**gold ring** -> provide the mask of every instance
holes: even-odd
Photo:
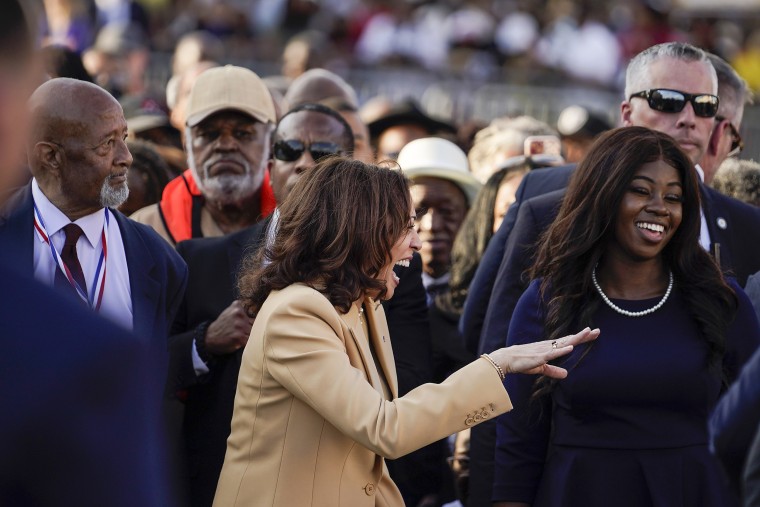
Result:
[[[551,342],[552,349],[557,349],[558,344],[557,340],[555,340]]]

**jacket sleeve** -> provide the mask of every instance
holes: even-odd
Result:
[[[709,420],[710,440],[711,448],[721,462],[730,478],[735,481],[740,479],[750,445],[760,423],[760,351],[757,347],[760,342],[760,330],[753,308],[746,295],[736,284],[731,284],[739,298],[739,310],[727,334],[727,347],[724,359],[724,371],[729,382],[736,379],[718,403]]]
[[[280,304],[269,314],[264,333],[264,362],[272,377],[293,395],[307,404],[344,434],[381,456],[393,459],[461,430],[484,419],[492,417],[511,409],[511,402],[493,366],[482,358],[461,369],[441,384],[425,384],[394,400],[388,401],[368,383],[362,372],[350,365],[343,339],[352,340],[352,336],[343,336],[339,315],[326,299],[317,301],[312,297],[308,300],[287,301]]]
[[[504,383],[515,405],[514,410],[499,417],[497,423],[493,501],[533,502],[543,471],[549,437],[551,417],[550,396],[545,396],[540,400],[531,400],[534,385],[538,375],[509,375]],[[538,288],[539,281],[534,281],[520,299],[515,310],[509,332],[508,345],[534,342],[543,339],[544,323]]]
[[[483,324],[479,353],[487,353],[505,346],[512,316],[519,298],[526,289],[528,284],[523,277],[525,271],[530,267],[535,255],[535,246],[543,230],[539,227],[530,199],[520,207],[512,232],[507,240],[502,260],[495,279]]]
[[[516,201],[511,205],[500,226],[488,243],[470,284],[461,319],[459,325],[459,329],[464,341],[465,348],[474,354],[481,349],[481,335],[487,315],[486,314],[497,273],[505,251],[505,246],[515,223],[520,205],[525,180],[523,180],[516,193]]]

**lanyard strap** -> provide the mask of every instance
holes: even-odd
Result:
[[[105,287],[107,258],[107,230],[109,223],[109,210],[104,207],[105,217],[103,228],[101,233],[102,249],[98,262],[94,278],[89,293],[76,281],[50,239],[43,219],[35,202],[34,207],[34,228],[40,239],[49,245],[52,257],[57,266],[62,272],[81,299],[93,309],[99,311],[101,306]]]

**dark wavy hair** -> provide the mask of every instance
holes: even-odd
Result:
[[[709,350],[707,366],[720,374],[720,365],[725,349],[724,332],[736,313],[738,303],[734,292],[724,281],[719,267],[698,242],[701,225],[699,183],[693,164],[672,138],[666,134],[641,127],[625,127],[610,131],[600,136],[575,171],[557,217],[540,241],[538,255],[531,272],[532,278],[543,277],[539,291],[546,305],[545,324],[545,338],[555,339],[572,333],[585,326],[594,327],[593,316],[602,300],[592,285],[592,271],[603,256],[614,231],[619,205],[636,171],[645,164],[662,160],[680,173],[683,188],[682,222],[662,252],[665,265],[672,270],[676,286],[685,299],[691,316],[696,321]],[[549,392],[555,383],[541,378],[537,384],[536,397]]]
[[[398,168],[382,167],[343,157],[331,157],[321,162],[302,176],[279,208],[279,221],[274,241],[245,259],[238,282],[240,298],[249,315],[254,318],[270,293],[296,283],[303,283],[323,293],[337,309],[346,313],[353,302],[369,293],[376,294],[376,299],[382,299],[386,292],[385,282],[375,278],[389,262],[392,247],[408,230],[412,205],[407,179]]]

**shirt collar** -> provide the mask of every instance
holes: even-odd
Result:
[[[695,168],[699,176],[701,184],[702,183],[704,183],[704,172],[702,168],[701,168],[699,164],[695,164]]]
[[[450,279],[450,273],[447,273],[441,276],[442,277],[435,278],[423,272],[422,275],[422,279],[423,285],[426,289],[431,286],[442,286],[448,284]]]
[[[45,224],[45,228],[49,236],[53,236],[71,222],[68,217],[53,204],[45,195],[40,188],[35,178],[32,179],[32,193],[33,199]],[[81,228],[85,236],[93,248],[97,245],[100,235],[102,231],[105,218],[105,208],[101,209],[91,214],[80,218],[73,222]]]

